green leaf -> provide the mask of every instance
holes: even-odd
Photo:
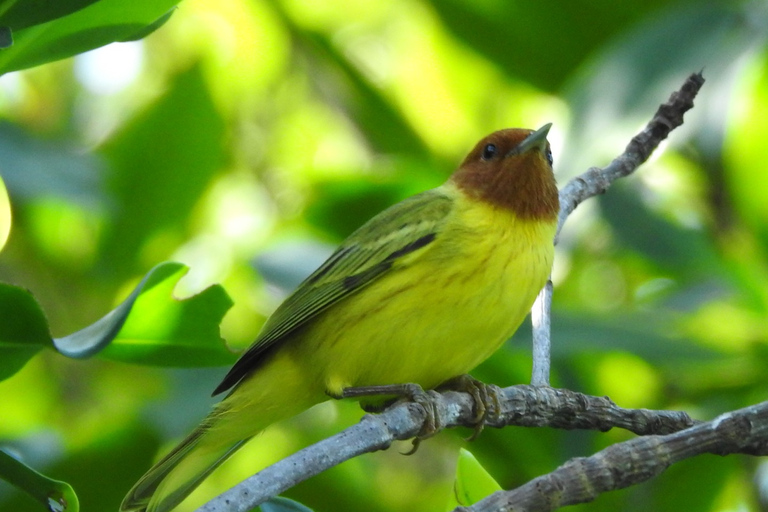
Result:
[[[487,472],[471,452],[463,448],[460,449],[454,486],[454,494],[448,509],[451,510],[457,506],[469,506],[493,493],[502,489],[492,476]]]
[[[103,154],[112,165],[108,187],[111,192],[114,216],[105,233],[101,254],[101,264],[115,274],[134,271],[140,264],[137,258],[148,239],[154,241],[152,257],[156,262],[168,257],[182,239],[191,211],[223,163],[224,123],[211,97],[201,70],[196,66],[177,76],[165,96],[135,119],[103,147]]]
[[[0,52],[0,74],[22,69],[69,57],[115,42],[130,39],[158,23],[163,24],[160,20],[167,17],[169,10],[177,4],[179,0],[137,0],[130,2],[119,0],[100,0],[70,14],[41,24],[35,24],[14,32],[14,45]],[[36,19],[31,15],[24,22]],[[44,2],[55,6],[56,2]]]
[[[459,0],[432,0],[430,4],[447,28],[460,41],[486,57],[510,76],[520,78],[544,90],[557,91],[575,70],[583,63],[584,57],[605,44],[611,37],[622,32],[628,26],[653,11],[656,5],[663,5],[666,0],[652,0],[643,4],[622,2],[564,2],[557,0],[541,0],[534,5],[517,2],[494,2],[490,1],[470,2]],[[546,37],[545,34],[567,34],[567,45],[559,37]],[[580,26],[588,26],[590,30],[578,30]]]
[[[311,509],[295,501],[278,496],[272,498],[260,506],[262,512],[312,512]]]
[[[78,498],[71,486],[67,483],[49,478],[41,474],[4,452],[0,450],[0,477],[28,494],[41,503],[43,507],[39,510],[47,510],[53,512],[77,512],[79,508]]]
[[[99,0],[72,0],[62,1],[40,0],[5,0],[0,3],[0,25],[6,26],[15,31],[57,19],[75,12]]]
[[[147,26],[143,27],[137,32],[127,37],[120,40],[120,42],[127,42],[140,40],[146,37],[160,28],[171,18],[177,7],[173,7],[171,10]]]
[[[46,318],[40,306],[30,292],[24,289],[0,282],[0,355],[0,380],[8,378],[14,374],[25,365],[27,361],[43,348],[51,345],[51,338]]]
[[[177,282],[189,269],[180,263],[163,263],[151,270],[123,303],[94,324],[68,336],[54,340],[57,349],[66,356],[78,358],[88,357],[98,352],[106,358],[127,362],[165,366],[213,366],[231,364],[236,356],[228,351],[219,334],[219,323],[233,303],[221,286],[215,285],[192,297],[181,301],[172,298],[173,290]]]
[[[329,83],[318,92],[333,97],[325,98],[332,104],[340,106],[349,114],[350,119],[358,125],[368,139],[375,150],[382,153],[409,154],[429,159],[430,153],[422,139],[412,127],[400,110],[385,97],[381,89],[375,86],[343,53],[338,50],[331,39],[324,34],[303,28],[294,22],[281,8],[279,2],[271,4],[283,20],[299,50],[304,52],[318,70],[313,72]]]

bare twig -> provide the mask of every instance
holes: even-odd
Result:
[[[739,453],[754,455],[768,455],[768,401],[724,414],[715,419],[669,435],[641,437],[613,445],[589,457],[573,459],[551,473],[534,479],[514,490],[497,492],[469,507],[457,507],[454,512],[490,512],[509,511],[548,512],[564,506],[592,501],[602,493],[631,486],[645,481],[661,473],[674,463],[705,453],[724,455]]]
[[[423,406],[404,401],[377,415],[365,415],[360,422],[333,436],[304,449],[263,470],[205,504],[197,512],[242,512],[250,510],[268,499],[325,470],[360,454],[386,449],[396,440],[411,439],[419,433],[425,418]],[[694,422],[685,412],[619,408],[607,398],[591,396],[563,389],[519,385],[499,390],[501,407],[486,425],[499,428],[510,425],[527,426],[545,426],[564,429],[588,429],[606,431],[615,427],[626,429],[640,435],[671,433],[692,426]],[[473,427],[475,421],[474,402],[469,394],[452,391],[435,394],[438,423],[450,427],[460,426]]]
[[[580,203],[593,196],[604,193],[615,180],[633,173],[652,153],[671,131],[682,125],[684,114],[693,107],[693,101],[704,83],[704,79],[701,72],[690,75],[680,89],[672,94],[667,102],[661,105],[651,120],[642,131],[632,138],[622,154],[616,158],[605,168],[592,167],[582,174],[569,181],[559,194],[560,210],[555,240],[556,245],[565,221]],[[552,297],[552,290],[550,285],[541,291],[532,310],[533,326],[533,356],[532,385],[548,385],[550,364],[550,312]]]

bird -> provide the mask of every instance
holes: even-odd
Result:
[[[123,500],[120,512],[168,512],[184,500],[212,471],[242,445],[270,425],[293,416],[321,402],[350,395],[344,391],[391,385],[415,385],[428,390],[469,372],[495,352],[519,327],[551,273],[559,203],[548,136],[551,123],[537,130],[510,128],[497,131],[481,139],[444,184],[406,199],[379,213],[351,234],[268,318],[252,345],[240,356],[213,393],[229,391],[200,425],[138,481]],[[360,404],[375,409],[382,397],[361,397]]]

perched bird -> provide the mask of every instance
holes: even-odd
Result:
[[[121,511],[164,512],[172,510],[214,469],[245,442],[276,421],[283,420],[331,397],[342,397],[346,388],[415,383],[428,390],[473,369],[501,346],[518,328],[550,274],[559,202],[547,136],[549,124],[537,130],[504,129],[481,139],[445,184],[402,201],[385,210],[357,230],[275,310],[250,348],[239,358],[213,394],[230,391],[198,428],[143,476],[124,499]]]

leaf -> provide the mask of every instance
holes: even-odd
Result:
[[[12,215],[9,196],[2,178],[0,176],[0,249],[1,251],[8,239],[10,233],[12,220]]]
[[[468,2],[460,0],[432,0],[430,4],[447,28],[459,40],[486,57],[510,76],[520,78],[547,91],[557,91],[574,71],[582,64],[585,56],[604,45],[610,38],[654,9],[654,5],[663,4],[665,0],[653,0],[642,4],[621,2],[564,2],[557,0],[541,0],[534,5],[517,2]],[[567,34],[567,45],[561,38],[544,36],[544,34]],[[580,26],[588,26],[590,30],[578,30]]]
[[[128,272],[138,266],[137,256],[147,240],[163,242],[154,246],[153,258],[156,262],[168,256],[181,238],[193,208],[223,163],[224,123],[211,97],[200,69],[196,66],[176,76],[166,95],[135,119],[103,147],[102,153],[112,165],[108,186],[114,208],[114,217],[104,236],[101,254],[101,263],[115,273]]]
[[[24,289],[0,282],[0,355],[0,381],[9,378],[25,365],[38,351],[52,343],[45,315],[37,302],[30,292]]]
[[[43,507],[41,510],[48,510],[52,512],[77,512],[79,508],[78,498],[71,486],[65,482],[52,479],[45,476],[0,450],[0,478],[12,484],[25,492],[41,503]]]
[[[451,510],[457,506],[470,506],[491,494],[502,489],[492,476],[487,472],[471,452],[462,448],[459,453],[455,482],[454,483],[454,495],[450,505]]]
[[[62,354],[75,358],[89,357],[100,351],[102,356],[119,361],[162,366],[208,366],[225,365],[234,362],[235,356],[227,350],[219,334],[219,323],[233,303],[221,286],[215,285],[192,297],[179,301],[172,298],[173,290],[177,282],[189,269],[180,263],[163,263],[152,269],[123,303],[95,323],[66,337],[55,339],[54,344]]]
[[[169,10],[177,4],[179,0],[137,0],[130,2],[119,0],[100,0],[67,15],[41,24],[34,24],[13,32],[14,44],[10,47],[0,51],[0,74],[22,69],[69,57],[115,42],[130,39],[146,30],[151,26],[155,27],[167,19]],[[68,8],[53,7],[39,16],[31,14],[29,7],[12,19],[18,19],[21,25],[35,21],[41,21],[58,9],[62,10]],[[54,6],[67,2],[43,2]]]
[[[5,0],[0,3],[0,25],[6,26],[15,31],[57,19],[75,12],[99,0],[73,0],[63,1],[37,0]]]
[[[325,86],[321,87],[318,93],[325,96],[327,101],[346,110],[351,120],[359,126],[375,150],[382,153],[409,154],[429,159],[430,153],[424,142],[400,111],[344,54],[338,50],[330,38],[321,33],[303,28],[293,21],[282,9],[277,1],[272,5],[283,20],[299,50],[306,53],[313,66],[312,73],[318,75],[317,83],[327,82]]]
[[[295,501],[282,497],[277,496],[270,499],[260,506],[262,512],[312,512],[311,509]]]

